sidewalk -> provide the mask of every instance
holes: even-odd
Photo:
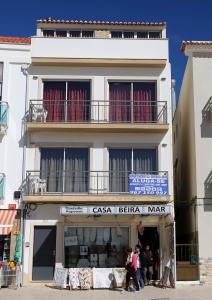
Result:
[[[110,290],[100,290],[78,291],[59,290],[43,286],[33,286],[23,287],[17,290],[10,289],[4,288],[0,289],[0,299],[5,300],[67,300],[83,300],[87,299],[92,300],[112,300],[122,300],[126,299],[129,300],[133,299],[146,300],[212,300],[212,285],[200,285],[196,286],[179,286],[175,289],[161,289],[153,287],[145,287],[144,291],[138,292],[125,292]]]

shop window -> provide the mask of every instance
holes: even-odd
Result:
[[[82,37],[85,38],[90,38],[94,37],[94,31],[82,31]]]
[[[122,31],[111,31],[111,38],[122,38]]]
[[[151,31],[153,32],[149,32],[149,38],[152,39],[157,39],[161,38],[161,32],[159,31]]]
[[[54,37],[54,30],[43,30],[43,36],[46,37]]]
[[[123,267],[125,260],[126,250],[129,246],[129,228],[117,226],[118,227],[65,227],[64,236],[64,247],[65,267],[100,267],[104,268],[109,267]]]
[[[0,262],[8,262],[10,259],[10,235],[0,235]]]
[[[125,38],[134,38],[134,32],[123,32],[124,39]]]
[[[69,31],[69,36],[72,37],[80,37],[81,35],[81,31],[77,30],[79,31],[76,30],[74,31]]]
[[[141,32],[137,32],[137,38],[142,38],[143,39],[148,38],[148,31],[139,31]]]
[[[67,37],[67,31],[56,31],[56,37]]]

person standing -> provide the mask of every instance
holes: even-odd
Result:
[[[136,275],[137,267],[137,255],[134,254],[132,250],[132,248],[128,248],[127,251],[127,259],[125,265],[126,271],[127,269],[126,278],[126,286],[125,290],[128,291],[130,283],[130,282],[131,277],[135,285],[136,289],[136,291],[139,291],[139,286]]]
[[[142,273],[142,264],[141,249],[140,245],[136,245],[135,248],[135,253],[137,260],[137,264],[136,277],[141,289],[145,288],[144,287],[144,283]]]
[[[147,245],[145,249],[145,251],[143,251],[143,258],[144,264],[143,271],[144,281],[145,285],[149,285],[152,280],[153,272],[153,255],[149,245]]]

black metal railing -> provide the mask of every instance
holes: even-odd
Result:
[[[83,171],[69,170],[65,171],[49,172],[44,170],[42,171],[27,171],[26,182],[25,195],[48,194],[130,194],[130,178],[132,174],[136,175],[141,174],[145,175],[145,178],[149,179],[153,178],[153,174],[156,180],[157,178],[164,178],[164,180],[168,180],[168,172],[164,171],[158,171],[134,172],[122,171],[124,172],[116,171]],[[168,195],[168,188],[166,193],[158,193],[157,195]]]
[[[189,263],[194,264],[198,263],[198,245],[196,244],[176,244],[176,261],[179,262],[191,262]]]
[[[133,100],[93,100],[30,100],[28,116],[28,121],[33,122],[75,123],[152,123],[167,124],[167,102],[163,101],[152,101],[152,102]]]

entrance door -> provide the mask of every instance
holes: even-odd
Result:
[[[35,226],[34,229],[34,236],[33,259],[33,263],[32,280],[53,280],[55,262],[56,244],[56,226]]]

